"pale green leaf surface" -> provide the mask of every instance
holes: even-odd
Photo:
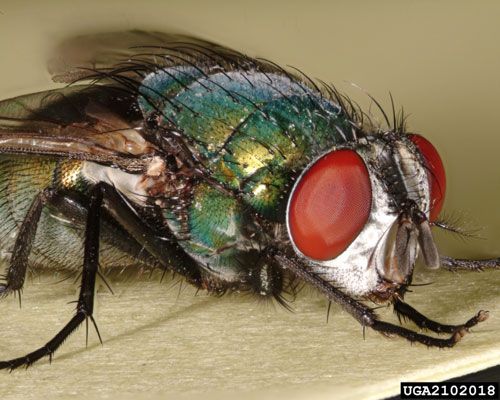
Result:
[[[326,323],[326,300],[306,289],[294,304],[293,314],[238,294],[217,299],[200,293],[195,298],[193,289],[185,285],[179,294],[179,285],[169,282],[159,283],[157,278],[121,281],[113,280],[114,297],[102,284],[97,296],[96,319],[105,344],[101,346],[91,325],[89,331],[89,347],[85,349],[85,329],[81,328],[56,354],[52,366],[45,360],[29,370],[0,375],[0,391],[5,399],[65,398],[71,392],[90,398],[121,395],[159,395],[170,394],[201,395],[239,392],[251,397],[267,395],[280,397],[314,395],[318,398],[375,399],[399,392],[399,381],[442,380],[494,365],[500,360],[500,308],[498,298],[498,276],[495,272],[452,274],[444,272],[426,274],[425,279],[435,281],[432,285],[418,288],[406,299],[427,315],[445,322],[463,322],[481,308],[492,312],[489,320],[478,326],[453,349],[435,349],[409,343],[401,339],[389,339],[367,329],[364,341],[361,326],[337,307],[332,308],[330,323]],[[45,342],[70,318],[74,306],[68,303],[76,298],[76,287],[67,282],[55,284],[56,278],[43,277],[28,285],[24,292],[22,310],[14,297],[2,302],[0,355],[4,358],[18,356]],[[396,321],[389,310],[382,308],[381,313],[387,318]]]

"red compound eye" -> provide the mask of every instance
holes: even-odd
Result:
[[[292,194],[289,207],[289,228],[292,239],[297,248],[309,258],[317,260],[331,260],[341,254],[357,236],[365,224],[370,213],[372,199],[370,177],[364,162],[358,154],[351,150],[338,150],[325,155],[312,165],[308,171],[301,178]]]
[[[430,221],[435,221],[440,213],[445,198],[446,184],[446,177],[443,163],[435,147],[425,138],[419,135],[413,134],[409,135],[409,137],[412,142],[417,146],[426,162],[427,172],[430,188],[431,207],[430,212]]]

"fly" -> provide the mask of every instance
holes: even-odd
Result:
[[[421,135],[406,132],[404,118],[396,118],[383,129],[375,126],[358,107],[333,87],[283,69],[268,60],[258,60],[208,42],[165,34],[134,31],[77,38],[67,44],[49,66],[55,81],[70,84],[61,88],[0,101],[0,231],[2,256],[7,265],[0,292],[3,297],[22,290],[28,267],[33,264],[81,272],[81,287],[74,316],[47,344],[24,356],[0,363],[0,368],[11,370],[53,355],[67,337],[85,321],[95,323],[93,311],[95,281],[101,267],[148,268],[174,272],[199,289],[218,294],[228,291],[245,291],[273,299],[287,308],[287,297],[294,294],[298,281],[306,281],[353,316],[361,325],[384,334],[435,347],[452,347],[474,326],[489,316],[482,310],[461,325],[445,325],[427,318],[402,300],[413,276],[416,259],[420,253],[427,268],[478,270],[499,267],[500,259],[468,260],[439,255],[431,228],[454,229],[438,219],[447,192],[444,165],[435,147]],[[397,314],[443,337],[432,336],[381,320],[366,301],[392,304]]]

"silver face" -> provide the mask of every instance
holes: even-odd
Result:
[[[395,235],[401,222],[401,205],[388,188],[395,185],[407,192],[400,197],[413,202],[429,218],[430,189],[425,168],[412,142],[403,136],[389,142],[382,136],[375,136],[360,139],[355,147],[347,147],[355,151],[363,160],[367,168],[371,184],[372,196],[370,215],[360,233],[342,253],[334,259],[323,261],[313,260],[302,253],[295,244],[290,231],[289,216],[290,200],[298,184],[306,172],[317,160],[313,161],[302,173],[297,180],[288,201],[287,214],[287,230],[295,252],[306,261],[313,271],[321,275],[325,280],[334,282],[348,293],[357,296],[367,295],[373,292],[379,283],[383,280],[402,285],[413,270],[413,265],[419,252],[417,237],[410,238],[406,255],[411,268],[401,271],[393,260],[395,259],[396,245]],[[396,173],[387,176],[388,170],[394,171],[396,166]]]

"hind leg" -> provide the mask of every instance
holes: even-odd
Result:
[[[51,360],[53,354],[70,335],[85,321],[91,320],[97,330],[93,315],[95,281],[98,273],[100,225],[103,207],[149,252],[165,267],[183,275],[187,280],[196,285],[201,280],[198,267],[194,260],[188,259],[186,254],[179,251],[175,242],[165,242],[165,238],[156,236],[147,225],[141,223],[140,219],[114,188],[101,182],[93,188],[91,193],[86,220],[83,267],[81,278],[81,286],[75,314],[67,324],[50,340],[43,346],[32,352],[22,357],[0,362],[0,369],[13,369],[23,366],[29,366],[47,355]],[[176,262],[186,261],[183,265]]]
[[[0,283],[0,296],[5,296],[10,293],[17,292],[19,296],[19,301],[21,301],[21,291],[24,283],[28,264],[28,259],[34,240],[43,207],[53,197],[54,193],[53,189],[47,188],[41,192],[35,197],[28,210],[17,234],[9,266],[6,274],[4,278],[6,282]]]
[[[77,302],[76,313],[70,321],[48,342],[43,346],[32,352],[24,356],[6,361],[0,362],[0,369],[8,369],[12,370],[24,365],[29,366],[43,357],[48,356],[50,360],[53,354],[57,349],[78,326],[89,317],[93,323],[97,330],[93,316],[93,306],[95,282],[98,266],[99,238],[100,220],[102,197],[102,192],[99,190],[94,190],[91,196],[85,233],[84,258],[80,292],[79,297]]]

